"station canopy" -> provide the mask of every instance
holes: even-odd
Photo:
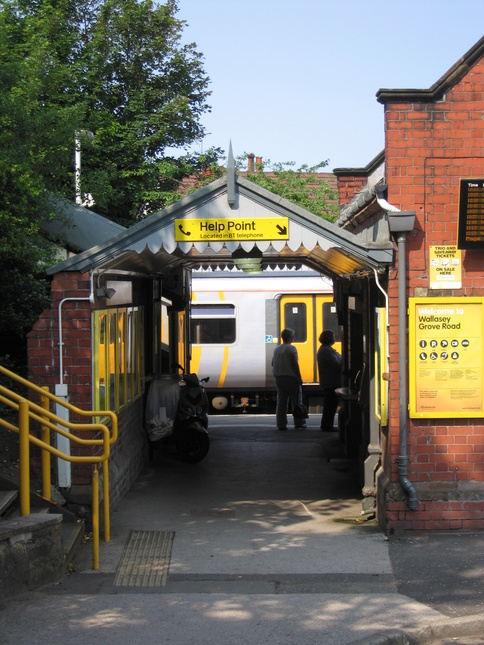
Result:
[[[181,266],[191,269],[223,270],[237,266],[250,274],[261,270],[307,267],[334,278],[382,270],[393,262],[393,246],[387,230],[356,235],[316,216],[235,173],[231,154],[226,175],[106,241],[67,259],[47,269],[50,275],[69,270],[82,272],[120,270],[148,276],[162,276]]]

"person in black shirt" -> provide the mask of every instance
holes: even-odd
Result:
[[[321,429],[324,433],[333,431],[334,419],[339,400],[334,390],[341,386],[342,364],[342,356],[331,347],[335,341],[334,331],[327,330],[322,332],[319,337],[319,342],[322,344],[317,353],[317,358],[319,377],[319,383],[322,391],[323,401],[323,410],[321,422]]]

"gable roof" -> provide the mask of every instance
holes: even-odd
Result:
[[[179,265],[191,268],[223,268],[234,266],[232,253],[261,255],[263,268],[288,267],[304,265],[333,277],[377,269],[393,261],[393,245],[389,239],[375,243],[364,241],[357,236],[301,208],[246,179],[235,175],[229,166],[226,175],[117,235],[111,239],[47,269],[50,275],[64,271],[91,271],[95,269],[111,269],[131,271],[147,275],[160,275]],[[175,224],[184,218],[199,220],[227,220],[269,218],[288,218],[289,228],[288,239],[268,239],[237,241],[211,239],[207,241],[183,242],[176,240]]]

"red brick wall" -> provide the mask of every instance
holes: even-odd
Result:
[[[337,179],[337,185],[339,197],[339,205],[341,207],[350,202],[366,185],[368,180],[368,176],[359,174],[349,175],[342,175],[338,174]]]
[[[407,508],[406,502],[392,502],[387,509],[387,524],[389,532],[401,534],[412,532],[426,532],[432,530],[479,530],[484,528],[484,500],[458,500],[452,501],[446,500],[444,501],[421,501],[417,511],[409,512]]]
[[[90,290],[90,274],[67,272],[55,275],[51,287],[51,309],[44,311],[29,334],[28,341],[29,379],[38,386],[49,386],[50,391],[54,394],[54,385],[60,383],[59,340],[59,305],[64,298],[73,298],[62,303],[63,383],[68,386],[69,402],[84,410],[92,410],[92,368],[91,311],[96,306],[89,302]],[[110,499],[112,508],[130,488],[147,460],[148,444],[143,425],[143,415],[144,397],[140,397],[118,415],[118,441],[112,446],[109,461],[110,489]],[[72,487],[86,487],[85,500],[91,500],[92,464],[71,464]],[[71,444],[71,454],[96,454],[101,452],[101,448],[92,449]],[[71,413],[70,422],[91,422],[85,417],[78,417]],[[86,437],[92,438],[92,433],[86,433]],[[100,466],[99,472],[102,480],[102,470]],[[102,492],[102,481],[99,488]]]
[[[90,280],[88,274],[70,273],[66,272],[55,276],[51,286],[51,309],[44,311],[41,315],[28,336],[28,356],[29,378],[38,385],[47,385],[53,393],[55,384],[60,383],[59,306],[64,298],[76,298],[62,303],[62,338],[63,382],[69,386],[69,399],[72,404],[83,409],[91,409],[92,363],[91,336],[91,304],[88,300],[90,293]]]
[[[459,178],[484,178],[484,62],[480,61],[440,101],[433,103],[388,102],[385,108],[386,163],[389,202],[404,210],[416,210],[416,228],[407,241],[407,261],[408,293],[412,296],[484,296],[484,253],[480,251],[462,251],[462,289],[439,291],[429,290],[429,246],[457,244]],[[409,512],[402,500],[387,504],[387,521],[390,530],[461,528],[484,528],[484,504],[480,491],[476,502],[476,485],[484,480],[484,424],[482,419],[434,419],[424,420],[408,419],[409,479],[420,492],[420,506],[418,512]],[[392,482],[399,481],[396,460],[399,451],[398,316],[398,265],[390,274],[389,288],[390,306],[390,388],[391,406],[388,450],[385,456],[384,469]]]
[[[110,478],[110,502],[113,509],[131,488],[148,460],[149,445],[146,432],[143,425],[144,415],[145,397],[140,397],[118,415],[118,441],[113,445],[110,460],[109,474]]]

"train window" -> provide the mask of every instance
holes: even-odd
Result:
[[[341,342],[341,327],[338,323],[338,318],[336,306],[335,302],[327,302],[323,304],[323,330],[330,330],[334,332],[336,342]]]
[[[190,331],[190,340],[192,344],[230,344],[235,342],[236,338],[236,312],[234,304],[221,303],[219,304],[192,304],[191,308]]]
[[[295,342],[306,342],[307,338],[307,313],[306,304],[302,303],[291,302],[284,305],[284,324],[286,328],[294,329],[295,333]]]

